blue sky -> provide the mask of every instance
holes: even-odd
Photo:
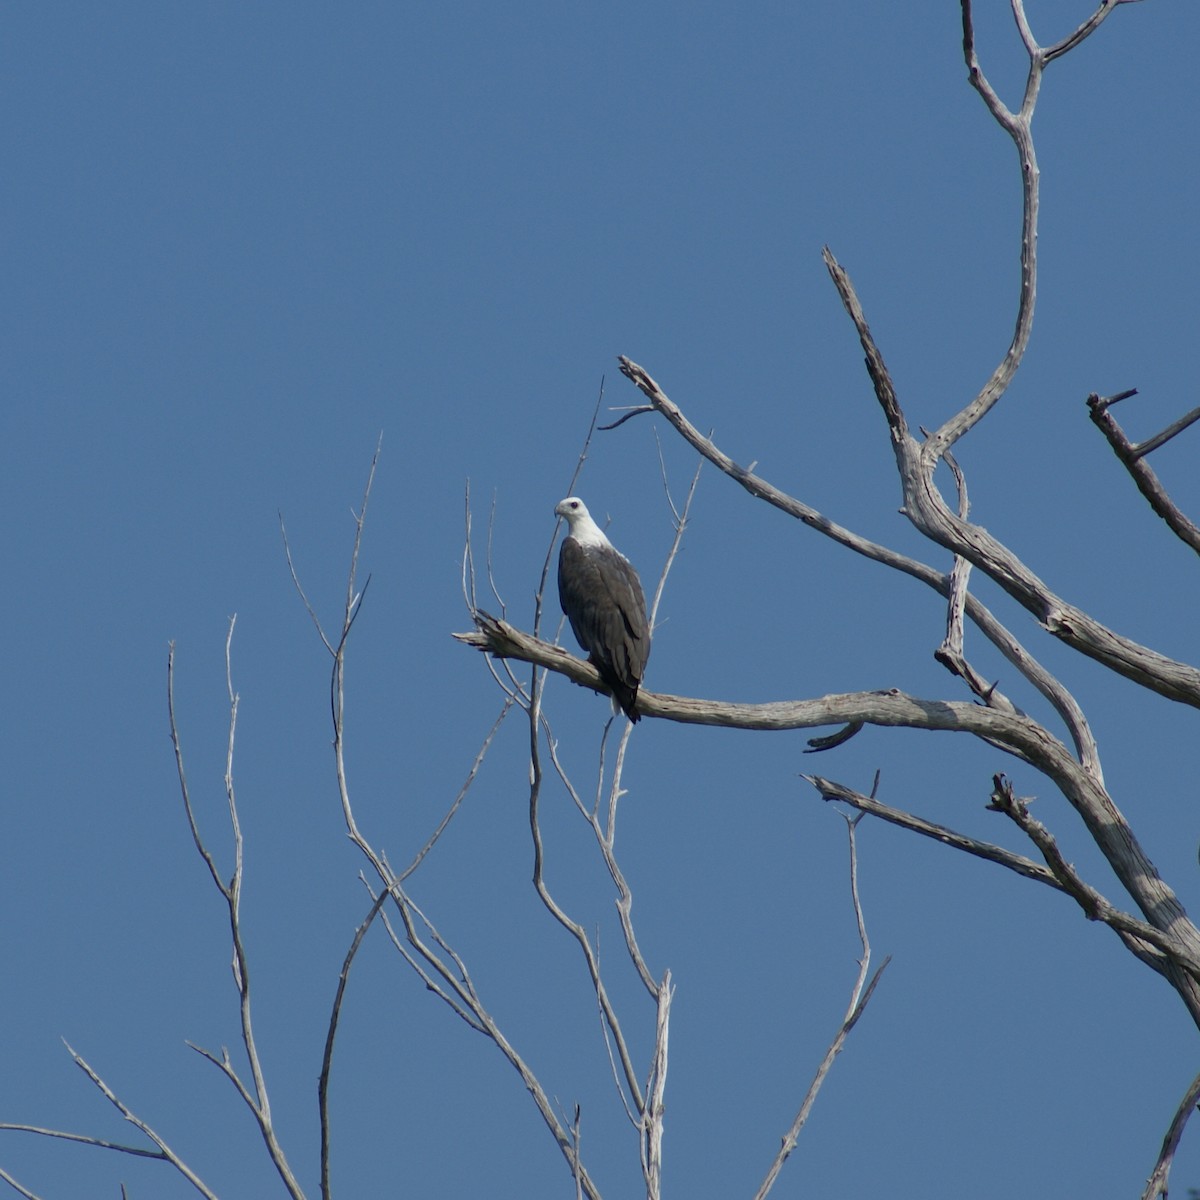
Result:
[[[224,1196],[275,1194],[252,1124],[225,1081],[184,1044],[237,1047],[238,1023],[223,913],[187,835],[166,731],[166,649],[177,643],[176,699],[194,796],[215,852],[230,857],[224,806],[224,642],[230,614],[240,710],[235,774],[248,853],[244,913],[260,1035],[280,1134],[310,1196],[318,1194],[315,1083],[338,968],[367,902],[339,814],[329,742],[328,662],[289,579],[276,514],[284,514],[297,567],[323,620],[337,622],[357,506],[378,436],[384,438],[361,563],[373,582],[350,649],[348,761],[358,821],[397,864],[422,844],[452,800],[501,704],[481,658],[449,637],[469,625],[460,591],[464,486],[473,492],[477,554],[494,501],[493,568],[511,620],[527,627],[555,519],[603,382],[606,408],[638,402],[614,360],[628,354],[733,456],[855,531],[945,567],[899,515],[894,463],[854,336],[819,258],[827,242],[851,273],[913,425],[935,426],[973,395],[1006,349],[1015,309],[1020,194],[1014,153],[966,82],[956,6],[631,4],[90,5],[50,2],[7,13],[2,46],[5,605],[10,634],[5,716],[0,1118],[119,1138],[131,1133],[70,1062],[63,1037]],[[1171,991],[1065,900],[996,869],[867,821],[860,828],[861,889],[874,950],[894,958],[774,1195],[1138,1195],[1176,1102],[1200,1065],[1195,1032]],[[665,1154],[668,1195],[752,1195],[842,1014],[859,953],[848,898],[844,825],[796,776],[813,770],[867,791],[878,768],[886,801],[1025,852],[985,805],[993,772],[1008,771],[1093,884],[1122,902],[1061,801],[1017,763],[963,738],[871,730],[819,760],[803,757],[804,735],[732,733],[644,721],[632,737],[618,846],[650,968],[676,980]],[[977,518],[1065,596],[1129,636],[1196,663],[1195,565],[1145,506],[1086,417],[1086,394],[1141,389],[1117,415],[1135,438],[1151,434],[1196,404],[1192,352],[1197,308],[1196,6],[1163,1],[1120,8],[1089,43],[1048,70],[1035,123],[1043,181],[1040,291],[1033,344],[1010,395],[959,448]],[[936,597],[826,543],[707,469],[661,611],[648,688],[746,702],[893,686],[928,698],[967,698],[932,658],[945,618]],[[343,1194],[566,1196],[568,1174],[514,1072],[425,992],[375,929],[355,966],[334,1079],[335,1185]],[[565,1109],[582,1104],[588,1165],[606,1196],[637,1194],[636,1144],[617,1105],[578,953],[540,907],[530,885],[525,728],[508,721],[446,838],[413,880],[413,894],[468,961],[495,1014]],[[1189,714],[1077,660],[981,582],[978,592],[1078,695],[1094,724],[1112,793],[1187,906],[1199,908]],[[577,489],[650,581],[672,539],[658,461],[681,496],[695,462],[668,430],[643,417],[596,438]],[[610,886],[561,792],[545,798],[551,883],[599,941],[636,1050],[646,1055],[653,1014],[620,957]],[[0,1165],[44,1197],[194,1195],[162,1166],[5,1134]],[[580,783],[592,779],[607,702],[553,678],[545,695],[563,757]],[[976,26],[984,69],[1015,104],[1023,67],[1007,4],[980,2]],[[1153,464],[1186,512],[1200,513],[1195,430],[1158,452]],[[1088,15],[1064,0],[1028,0],[1033,30],[1048,44]],[[977,665],[1040,716],[1007,666],[976,645]],[[1200,1185],[1196,1130],[1176,1164],[1174,1189]]]

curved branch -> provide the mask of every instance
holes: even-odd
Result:
[[[1037,258],[1036,251],[1040,177],[1030,128],[1044,64],[1043,55],[1034,42],[1019,1],[1014,2],[1014,13],[1030,62],[1021,110],[1014,115],[1002,102],[982,71],[975,48],[970,0],[961,0],[963,28],[963,51],[970,83],[979,93],[995,120],[1012,140],[1020,158],[1023,202],[1021,241],[1021,274],[1017,315],[1012,340],[1002,359],[976,397],[962,410],[942,425],[925,444],[924,460],[930,471],[947,449],[976,425],[1005,393],[1024,357],[1032,332],[1037,282]]]
[[[891,419],[888,403],[879,398],[889,422],[905,502],[904,511],[915,527],[928,538],[974,564],[1038,619],[1046,630],[1075,649],[1136,683],[1176,701],[1200,708],[1200,670],[1169,658],[1116,633],[1052,592],[1018,557],[981,527],[963,520],[950,510],[932,481],[935,462],[930,453],[931,440],[921,447]],[[839,267],[832,277],[853,317],[849,296],[858,312],[862,312],[848,275]],[[855,320],[863,344],[870,340],[869,327]]]
[[[1167,1184],[1171,1166],[1185,1127],[1200,1100],[1200,1074],[1192,1082],[1180,1103],[1166,1135],[1157,1161],[1141,1200],[1155,1200],[1168,1194]]]
[[[622,371],[651,401],[654,411],[662,415],[697,452],[753,495],[858,554],[921,581],[944,597],[951,596],[952,578],[926,564],[857,535],[737,463],[700,432],[643,368],[622,355],[619,359]],[[965,596],[966,614],[995,647],[1052,704],[1069,731],[1081,763],[1098,780],[1102,779],[1096,744],[1086,718],[1070,692],[1026,650],[1014,635],[970,592]]]

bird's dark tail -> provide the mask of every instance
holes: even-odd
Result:
[[[611,692],[614,704],[614,711],[618,706],[625,713],[632,723],[636,724],[642,718],[635,708],[640,683],[629,684],[616,676],[611,667],[589,655],[590,660]]]
[[[615,699],[632,723],[636,724],[641,718],[635,707],[638,691],[636,686],[631,689],[623,685],[617,685],[613,690]]]

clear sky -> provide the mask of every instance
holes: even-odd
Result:
[[[224,640],[230,615],[240,712],[235,772],[247,853],[244,917],[261,1043],[280,1135],[310,1197],[317,1195],[316,1081],[337,970],[367,902],[337,805],[328,713],[328,659],[288,578],[277,513],[319,615],[336,625],[357,507],[378,436],[384,441],[360,565],[372,581],[350,651],[348,761],[358,821],[395,864],[408,861],[450,804],[502,702],[480,656],[450,639],[469,625],[460,590],[464,485],[472,487],[478,555],[494,502],[493,566],[511,621],[528,628],[541,569],[601,384],[606,408],[638,402],[614,360],[628,354],[733,456],[846,526],[945,568],[899,515],[894,463],[854,335],[819,258],[827,242],[852,274],[913,426],[934,426],[973,396],[1006,348],[1015,311],[1020,196],[1016,156],[966,82],[957,5],[639,4],[45,3],[8,9],[0,45],[5,627],[0,1118],[127,1140],[136,1136],[69,1061],[63,1037],[225,1197],[278,1194],[253,1126],[225,1079],[184,1045],[239,1048],[225,915],[187,834],[166,730],[166,654],[174,639],[182,739],[202,824],[226,869]],[[1200,1065],[1200,1042],[1175,994],[1060,895],[869,821],[860,826],[861,891],[875,953],[895,959],[825,1089],[776,1196],[1137,1196],[1177,1102]],[[802,734],[741,734],[644,720],[631,738],[618,847],[650,969],[676,979],[665,1146],[667,1195],[752,1196],[839,1021],[856,970],[843,823],[797,776],[815,770],[899,806],[1028,853],[1017,834],[984,809],[994,771],[1007,771],[1091,882],[1124,903],[1062,801],[1018,762],[959,736],[871,731],[814,760]],[[1048,70],[1035,123],[1043,180],[1040,293],[1032,348],[1009,396],[961,446],[975,516],[1071,601],[1162,652],[1197,663],[1195,563],[1150,513],[1086,416],[1086,394],[1142,389],[1117,415],[1140,438],[1195,406],[1198,6],[1157,0],[1120,8],[1089,43]],[[969,698],[933,660],[945,614],[932,592],[849,556],[707,469],[663,604],[646,686],[657,691],[752,702],[892,686],[927,698]],[[357,959],[333,1085],[335,1187],[342,1196],[570,1196],[570,1177],[514,1071],[421,987],[376,928]],[[525,726],[511,719],[412,893],[470,966],[497,1018],[565,1111],[582,1104],[585,1157],[606,1197],[638,1194],[636,1143],[618,1106],[579,955],[532,894]],[[1072,657],[986,586],[980,594],[1079,696],[1094,724],[1112,793],[1184,903],[1199,912],[1194,716]],[[669,429],[644,416],[596,438],[577,489],[650,582],[673,534],[658,465],[681,496],[695,461]],[[636,1052],[645,1057],[654,1014],[621,957],[610,886],[561,790],[546,795],[548,875],[566,907],[594,932]],[[10,1133],[0,1139],[0,1166],[42,1196],[192,1196],[163,1166]],[[545,695],[561,754],[581,787],[590,788],[607,701],[553,678]],[[1023,66],[1006,3],[979,0],[979,52],[1006,100],[1018,103]],[[1185,511],[1200,515],[1195,429],[1153,461]],[[1034,31],[1049,44],[1088,15],[1086,3],[1027,0]],[[1045,709],[976,638],[977,664],[1038,716]],[[1172,1191],[1200,1185],[1200,1126],[1179,1157]]]

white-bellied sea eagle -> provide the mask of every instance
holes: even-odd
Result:
[[[634,567],[613,545],[592,518],[584,502],[576,497],[569,497],[556,504],[555,513],[567,521],[569,530],[560,547],[558,578],[560,603],[577,640],[614,696],[614,712],[618,705],[635,724],[639,719],[635,703],[650,650],[650,634],[643,591]]]

